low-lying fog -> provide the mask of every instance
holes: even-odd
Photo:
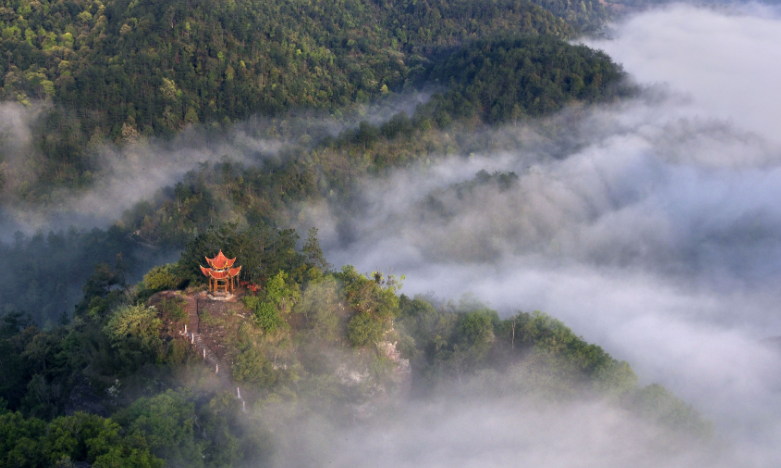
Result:
[[[6,179],[0,186],[0,241],[8,242],[17,230],[29,234],[39,229],[43,231],[65,229],[74,224],[79,227],[105,226],[114,222],[123,212],[159,189],[179,182],[185,174],[202,164],[228,161],[249,166],[277,156],[286,145],[299,145],[305,148],[326,136],[336,136],[345,129],[357,127],[361,120],[377,126],[399,112],[413,113],[416,105],[428,100],[430,92],[411,91],[371,106],[364,106],[338,119],[316,112],[287,116],[284,122],[258,117],[234,124],[227,133],[219,128],[199,127],[187,128],[171,140],[143,138],[135,144],[119,148],[108,143],[96,146],[94,158],[101,173],[89,190],[56,190],[43,208],[26,206],[18,200],[16,194],[20,184],[33,184],[38,176],[34,167],[43,165],[34,144],[33,129],[48,105],[38,103],[28,108],[14,102],[0,102],[0,152],[5,160],[0,160],[0,171],[5,172]]]
[[[556,468],[589,467],[688,468],[699,467],[727,468],[737,466],[730,448],[711,444],[700,446],[671,436],[667,430],[638,420],[628,413],[604,403],[590,402],[541,404],[515,397],[497,400],[469,400],[438,399],[437,403],[412,403],[372,423],[360,423],[350,428],[335,428],[328,420],[317,420],[296,428],[284,435],[276,466],[318,467],[437,468],[499,468],[525,466]]]
[[[317,225],[330,263],[406,275],[403,293],[431,293],[446,300],[470,292],[506,316],[517,311],[541,310],[560,319],[585,338],[632,365],[643,383],[659,382],[713,420],[725,452],[681,449],[662,432],[604,403],[540,405],[518,400],[416,403],[374,423],[343,431],[322,420],[294,430],[303,441],[280,449],[281,466],[498,466],[775,466],[781,439],[781,352],[762,340],[781,335],[781,151],[781,14],[767,6],[749,6],[714,9],[674,6],[639,13],[610,30],[611,40],[585,40],[588,45],[605,50],[631,74],[644,91],[634,100],[589,110],[569,109],[543,123],[493,130],[496,140],[509,141],[520,136],[521,146],[506,151],[435,159],[433,165],[397,171],[389,179],[364,181],[364,209],[346,216],[339,207],[311,206],[302,227]],[[106,161],[115,177],[91,193],[65,199],[61,208],[102,220],[128,207],[148,193],[181,177],[184,163],[220,159],[224,153],[246,163],[275,154],[284,139],[247,137],[240,126],[226,146],[208,146],[203,136],[185,135],[164,148],[140,145],[122,154],[106,150]],[[11,105],[0,107],[0,135],[12,132],[23,155],[26,117]],[[8,214],[1,231],[39,227],[43,221],[19,211]],[[515,183],[469,183],[480,170],[516,173]]]
[[[733,442],[743,465],[769,466],[776,462],[781,433],[781,354],[761,340],[781,335],[781,160],[781,47],[781,17],[776,10],[754,6],[723,10],[675,6],[638,14],[611,30],[612,39],[585,41],[591,46],[605,50],[646,89],[640,97],[628,102],[584,112],[576,109],[556,118],[559,138],[568,140],[569,153],[551,157],[548,149],[557,145],[535,126],[496,132],[522,132],[524,146],[511,152],[444,159],[430,167],[398,172],[388,181],[365,181],[365,211],[339,221],[330,207],[312,207],[310,221],[317,224],[330,261],[335,264],[352,263],[363,271],[383,270],[406,275],[403,293],[432,293],[443,299],[471,292],[507,316],[517,310],[541,310],[561,319],[587,340],[600,344],[615,357],[630,361],[644,383],[660,382],[716,422],[718,433]],[[516,172],[520,179],[508,188],[491,182],[468,189],[452,185],[473,179],[480,170]],[[454,449],[428,446],[413,436],[402,436],[401,442],[447,452]],[[500,453],[481,466],[510,466]],[[704,466],[692,460],[658,461],[663,465]],[[583,460],[560,465],[593,466],[587,451]],[[545,465],[545,458],[520,459]]]

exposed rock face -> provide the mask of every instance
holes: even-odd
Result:
[[[377,344],[378,349],[382,355],[395,364],[387,380],[377,380],[365,366],[353,366],[344,362],[336,371],[336,375],[342,384],[349,387],[361,387],[364,399],[354,405],[354,416],[358,419],[368,419],[374,416],[378,409],[399,400],[405,399],[409,396],[411,388],[411,366],[409,360],[402,358],[396,347],[396,342],[384,341]]]
[[[247,319],[250,315],[249,310],[238,300],[238,296],[233,295],[228,298],[222,298],[216,299],[205,292],[187,294],[177,291],[163,291],[152,296],[149,301],[150,305],[157,306],[165,299],[178,299],[183,301],[183,307],[188,316],[187,323],[188,338],[192,343],[191,333],[196,334],[212,354],[221,360],[226,359],[227,351],[225,344],[229,328],[238,321]],[[227,371],[229,369],[226,362],[224,363]]]
[[[172,335],[186,339],[209,367],[216,372],[223,387],[232,391],[241,400],[242,391],[232,379],[231,356],[228,345],[234,339],[237,327],[252,317],[252,313],[244,304],[238,295],[217,300],[205,292],[186,293],[179,291],[165,291],[156,294],[150,298],[149,305],[162,306],[164,300],[178,300],[187,316],[184,323],[178,321]],[[333,349],[338,363],[332,372],[342,386],[353,389],[357,398],[354,405],[355,417],[361,419],[371,417],[379,407],[407,397],[410,392],[412,376],[409,360],[402,358],[395,342],[387,340],[376,344],[378,353],[394,365],[388,374],[382,372],[380,377],[370,369],[376,356],[371,349]],[[299,318],[295,313],[286,318],[294,329]],[[275,359],[272,365],[275,370],[288,368],[286,363],[277,363]],[[392,330],[385,336],[393,336]]]
[[[411,387],[411,366],[409,360],[401,357],[401,353],[397,349],[396,342],[383,341],[378,346],[385,356],[396,364],[391,377],[395,387],[395,391],[398,397],[405,398],[409,395]]]
[[[346,364],[342,364],[337,369],[335,373],[342,385],[355,386],[362,384],[370,378],[369,372],[350,367]]]
[[[223,387],[227,390],[235,391],[238,399],[244,403],[239,388],[232,379],[231,367],[224,344],[227,340],[227,328],[237,320],[245,320],[249,315],[248,311],[236,296],[216,299],[205,292],[187,294],[177,291],[163,291],[152,296],[149,301],[150,305],[159,305],[165,299],[178,299],[182,301],[182,307],[187,315],[186,326],[177,333],[186,339],[195,349],[198,355],[202,356],[206,365],[212,368],[217,375]]]

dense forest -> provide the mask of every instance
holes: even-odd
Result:
[[[187,173],[179,183],[147,195],[146,200],[115,216],[120,220],[108,233],[75,229],[30,237],[19,233],[12,243],[0,246],[6,256],[30,265],[22,274],[3,272],[9,279],[1,283],[5,309],[29,311],[40,323],[54,322],[75,303],[80,282],[86,281],[95,262],[111,262],[121,254],[131,276],[138,277],[154,258],[179,249],[214,223],[231,222],[287,227],[298,215],[303,203],[339,199],[350,205],[355,180],[453,153],[468,154],[486,147],[487,141],[470,139],[465,131],[480,125],[517,125],[519,120],[547,115],[572,102],[595,102],[618,99],[633,92],[623,80],[623,71],[604,54],[547,36],[510,38],[505,35],[470,43],[442,54],[436,65],[421,74],[423,82],[445,88],[409,115],[402,111],[375,126],[364,121],[333,136],[317,125],[317,119],[284,116],[241,128],[241,134],[260,139],[274,138],[289,142],[273,157],[260,156],[256,164],[247,165],[226,160],[213,164],[205,163]],[[59,183],[51,179],[69,174],[71,157],[61,160],[36,157],[46,153],[31,148],[23,169],[16,173],[6,164],[4,199],[6,206],[56,207],[63,195],[53,190]],[[32,129],[41,139],[64,142],[55,125],[75,125],[64,113],[45,113]],[[203,131],[214,147],[230,143],[230,126],[220,131],[206,126]],[[101,177],[99,163],[79,175],[81,190],[88,190],[92,181]],[[107,244],[94,240],[103,236],[113,239]],[[89,244],[93,249],[88,253],[76,253]],[[150,252],[149,246],[162,247],[162,252]],[[34,294],[42,288],[50,293]],[[28,183],[31,164],[34,174]],[[99,151],[89,157],[100,159]],[[60,275],[67,268],[72,274]]]
[[[629,364],[614,359],[598,346],[585,342],[559,321],[541,313],[518,313],[502,320],[496,312],[467,297],[456,303],[399,295],[400,279],[377,272],[364,276],[348,265],[335,271],[324,259],[313,228],[299,250],[295,231],[224,226],[203,232],[187,245],[178,262],[152,269],[137,286],[126,283],[119,268],[102,264],[89,279],[72,321],[41,330],[23,313],[4,314],[0,331],[1,362],[5,377],[0,385],[0,466],[44,466],[83,460],[98,466],[231,466],[259,463],[271,454],[275,429],[325,410],[331,419],[349,421],[359,405],[375,401],[378,389],[394,390],[393,363],[383,351],[390,339],[412,367],[412,393],[423,399],[444,389],[469,389],[476,381],[496,391],[539,396],[557,401],[587,397],[610,400],[639,416],[686,437],[708,437],[712,428],[698,414],[658,385],[640,387]],[[242,412],[235,396],[215,390],[214,379],[184,338],[176,333],[187,317],[177,296],[151,307],[147,299],[158,290],[203,288],[204,277],[193,273],[193,265],[219,245],[230,256],[242,257],[248,283],[262,285],[242,298],[251,315],[247,321],[215,317],[212,325],[227,330],[225,341],[232,364],[232,379],[244,388],[243,396],[250,409]],[[340,365],[364,374],[360,383],[338,378]]]
[[[35,174],[29,184],[20,183],[21,172],[0,161],[0,183],[5,182],[3,197],[48,203],[55,187],[86,188],[101,176],[97,150],[104,143],[131,144],[145,138],[171,136],[184,127],[199,123],[218,128],[253,115],[281,116],[298,109],[320,110],[339,116],[353,107],[406,90],[438,84],[457,87],[438,101],[446,115],[467,99],[469,108],[461,113],[477,113],[490,123],[553,111],[569,100],[593,100],[610,94],[617,69],[606,57],[575,48],[562,60],[548,64],[547,59],[569,46],[561,40],[598,27],[611,15],[601,3],[557,1],[534,2],[499,0],[490,3],[469,1],[399,2],[348,1],[342,2],[168,2],[31,2],[3,1],[0,17],[4,55],[0,56],[0,98],[30,106],[45,105],[33,126],[30,152],[35,153],[26,170]],[[469,76],[454,76],[454,69],[487,45],[471,42],[508,34],[516,38],[547,37],[540,45],[502,40],[494,45],[489,63],[471,63]],[[496,61],[501,69],[517,68],[508,78],[530,80],[531,88],[523,93],[483,77]],[[497,109],[494,100],[501,98],[507,109]]]
[[[89,192],[111,175],[105,156],[130,159],[135,148],[165,148],[195,134],[214,149],[232,145],[236,136],[278,141],[279,148],[236,161],[229,158],[186,166],[175,181],[148,194],[100,228],[76,226],[13,234],[0,243],[0,256],[8,266],[0,274],[0,467],[77,466],[113,467],[206,466],[269,466],[280,431],[320,416],[341,427],[372,419],[364,413],[392,408],[395,396],[430,401],[445,395],[461,398],[518,395],[552,402],[588,400],[604,402],[689,442],[710,438],[711,423],[659,385],[641,385],[630,366],[584,340],[561,322],[541,312],[497,311],[468,297],[451,300],[401,294],[403,278],[327,263],[313,227],[303,238],[292,228],[308,204],[334,200],[345,212],[361,208],[357,184],[368,177],[383,177],[398,167],[425,166],[437,158],[489,148],[498,144],[486,130],[547,118],[564,108],[617,101],[635,92],[621,68],[604,53],[566,42],[579,34],[596,32],[621,9],[616,3],[560,0],[275,1],[0,0],[0,222],[18,212],[43,218],[60,210],[65,199]],[[240,308],[248,315],[202,316],[203,326],[220,330],[219,346],[230,365],[228,380],[242,387],[243,399],[225,387],[183,335],[186,300],[207,288],[198,267],[220,249],[242,264]],[[462,196],[487,183],[503,190],[517,182],[517,174],[480,171],[474,178],[445,189]],[[390,108],[412,92],[428,97],[413,108],[370,121],[361,117],[368,105]],[[409,364],[409,395],[404,395],[389,348]],[[545,131],[558,132],[555,121]]]

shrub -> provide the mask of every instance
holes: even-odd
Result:
[[[157,266],[148,272],[143,278],[144,286],[149,290],[156,292],[166,290],[176,289],[183,283],[182,279],[175,275],[173,271],[175,265],[171,264],[167,264],[165,265]]]
[[[250,347],[234,358],[232,369],[232,377],[238,382],[243,382],[257,384],[264,386],[272,386],[276,381],[276,375],[270,361],[258,350],[252,347]]]
[[[257,296],[245,296],[244,301],[245,305],[253,311],[255,318],[255,324],[260,328],[269,333],[273,333],[286,325],[277,308],[273,303],[263,301]]]
[[[347,335],[350,342],[354,347],[361,347],[373,343],[379,342],[382,338],[384,331],[384,322],[371,316],[369,313],[361,312],[350,319],[347,325]]]

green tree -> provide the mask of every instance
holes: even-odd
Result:
[[[288,274],[281,270],[268,281],[265,298],[266,302],[273,304],[279,312],[285,314],[289,312],[293,306],[300,298],[300,294],[296,283],[287,284]]]
[[[182,282],[182,279],[175,275],[175,264],[167,264],[155,267],[143,276],[143,281],[145,288],[153,292],[168,290],[177,289]]]
[[[142,305],[123,306],[113,312],[109,318],[103,330],[120,358],[129,370],[133,370],[145,362],[154,359],[161,351],[162,342],[160,336],[162,325],[155,308]]]
[[[242,352],[235,357],[231,370],[234,379],[238,382],[248,383],[266,387],[272,386],[276,381],[277,377],[271,363],[262,352],[251,345],[247,345]]]
[[[396,294],[399,284],[393,275],[386,279],[378,272],[373,273],[371,279],[358,273],[353,266],[345,266],[336,276],[343,284],[343,293],[349,306],[355,312],[347,324],[347,335],[350,342],[355,346],[363,346],[380,341],[386,331],[390,329],[392,319],[399,314],[399,299]]]
[[[337,341],[341,338],[340,322],[345,312],[345,308],[341,297],[339,283],[331,274],[309,282],[301,295],[301,299],[295,306],[295,312],[303,315],[309,327],[320,338],[326,341]]]
[[[253,311],[256,325],[267,333],[273,333],[280,329],[285,327],[286,323],[276,306],[272,303],[263,301],[260,297],[254,296],[245,296],[243,300],[246,306]]]
[[[259,296],[245,296],[243,300],[245,304],[254,312],[257,325],[266,332],[272,333],[281,327],[286,326],[284,315],[288,314],[294,305],[300,298],[300,294],[296,283],[287,284],[286,280],[288,276],[286,272],[280,270],[277,274],[268,281],[266,290]]]
[[[162,461],[150,454],[143,437],[136,436],[124,438],[120,436],[120,426],[111,420],[95,415],[79,412],[69,416],[61,416],[48,423],[35,418],[24,419],[20,412],[0,415],[0,467],[72,466],[73,462],[85,462],[98,467],[122,467],[159,468],[163,466]]]
[[[151,453],[174,465],[203,466],[203,454],[195,439],[195,406],[192,400],[192,394],[187,391],[177,391],[169,390],[150,398],[141,398],[137,400],[127,408],[119,412],[115,417],[116,421],[123,427],[128,434],[145,440]],[[109,459],[104,462],[108,467]]]
[[[493,311],[485,311],[481,310],[461,314],[456,324],[456,329],[457,341],[478,359],[484,357],[490,348],[494,340],[493,321],[494,317],[498,318]]]
[[[385,325],[383,321],[379,320],[367,312],[359,312],[348,321],[347,328],[347,337],[351,344],[356,347],[360,347],[376,343],[382,340],[385,330]]]
[[[302,252],[307,258],[310,263],[318,268],[323,272],[326,272],[330,270],[332,266],[326,260],[317,237],[318,229],[315,227],[311,227],[308,232],[307,238],[302,248]]]
[[[5,466],[35,467],[44,465],[46,460],[42,440],[48,428],[45,422],[35,418],[25,419],[20,412],[0,414],[0,458]]]
[[[657,384],[653,384],[638,389],[628,397],[627,402],[631,408],[647,418],[657,421],[667,426],[689,434],[701,437],[708,437],[712,435],[714,428],[712,422],[706,420],[692,408],[676,397],[665,388]]]

